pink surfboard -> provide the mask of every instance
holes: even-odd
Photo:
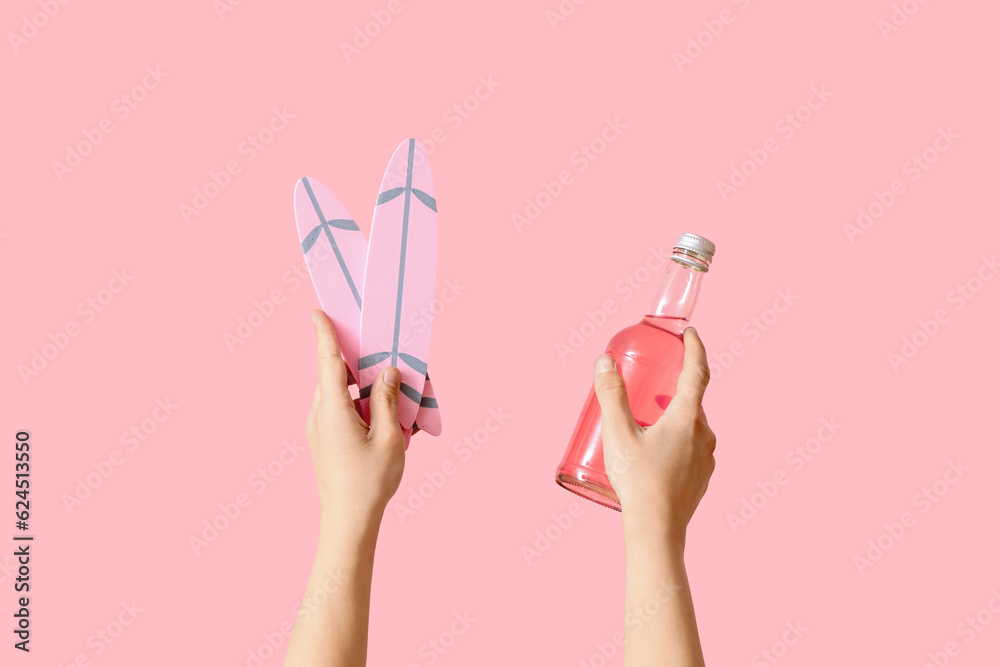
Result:
[[[333,193],[315,178],[304,177],[296,183],[294,198],[294,209],[300,242],[311,278],[322,307],[334,323],[345,359],[353,378],[359,378],[358,364],[360,341],[360,327],[365,266],[369,246],[362,232]],[[415,423],[422,429],[432,435],[439,435],[441,431],[440,414],[432,386],[428,377]]]
[[[295,217],[304,258],[322,307],[334,323],[345,360],[354,378],[358,377],[357,363],[359,347],[359,331],[365,260],[368,244],[360,229],[336,197],[316,179],[305,177],[296,182],[294,198]]]
[[[360,332],[359,377],[362,413],[368,419],[371,386],[381,370],[390,365],[398,367],[401,373],[399,419],[405,433],[414,426],[424,390],[430,341],[430,327],[416,327],[409,324],[420,320],[420,312],[434,301],[436,262],[436,204],[431,173],[426,155],[414,139],[408,139],[397,148],[387,167],[375,208],[365,272]]]

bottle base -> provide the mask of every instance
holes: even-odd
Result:
[[[556,483],[570,491],[591,501],[614,510],[621,511],[620,503],[606,476],[600,473],[581,466],[563,466],[556,475]]]

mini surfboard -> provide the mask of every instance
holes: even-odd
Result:
[[[306,264],[322,307],[334,323],[343,354],[353,379],[359,379],[360,333],[365,277],[369,245],[358,226],[332,192],[315,178],[305,177],[296,182],[294,197],[294,208],[299,237]],[[432,435],[439,435],[441,431],[440,413],[430,380],[426,378],[416,417],[408,422],[408,429],[416,426]]]
[[[404,429],[416,425],[418,411],[422,407],[430,340],[430,327],[411,326],[434,300],[436,264],[437,210],[431,173],[426,155],[413,138],[399,144],[388,165],[376,203],[366,263],[361,315],[358,378],[363,417],[368,418],[371,386],[381,370],[390,365],[398,367],[401,374],[399,409],[400,422]]]

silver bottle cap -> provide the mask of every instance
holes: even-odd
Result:
[[[707,271],[707,265],[711,264],[716,248],[715,244],[707,238],[695,234],[687,233],[683,233],[680,237],[674,247],[674,258],[684,260],[692,255],[700,259],[706,266],[704,267]]]

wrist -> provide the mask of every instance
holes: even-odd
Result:
[[[624,537],[627,544],[648,545],[660,548],[667,547],[673,550],[683,552],[686,542],[686,535],[687,523],[672,518],[661,510],[652,509],[647,506],[638,508],[630,507],[622,507]]]
[[[321,544],[334,544],[346,546],[369,547],[373,550],[378,534],[382,517],[384,511],[377,511],[373,510],[365,512],[345,510],[328,511],[323,510],[321,514],[320,529],[320,538]]]

